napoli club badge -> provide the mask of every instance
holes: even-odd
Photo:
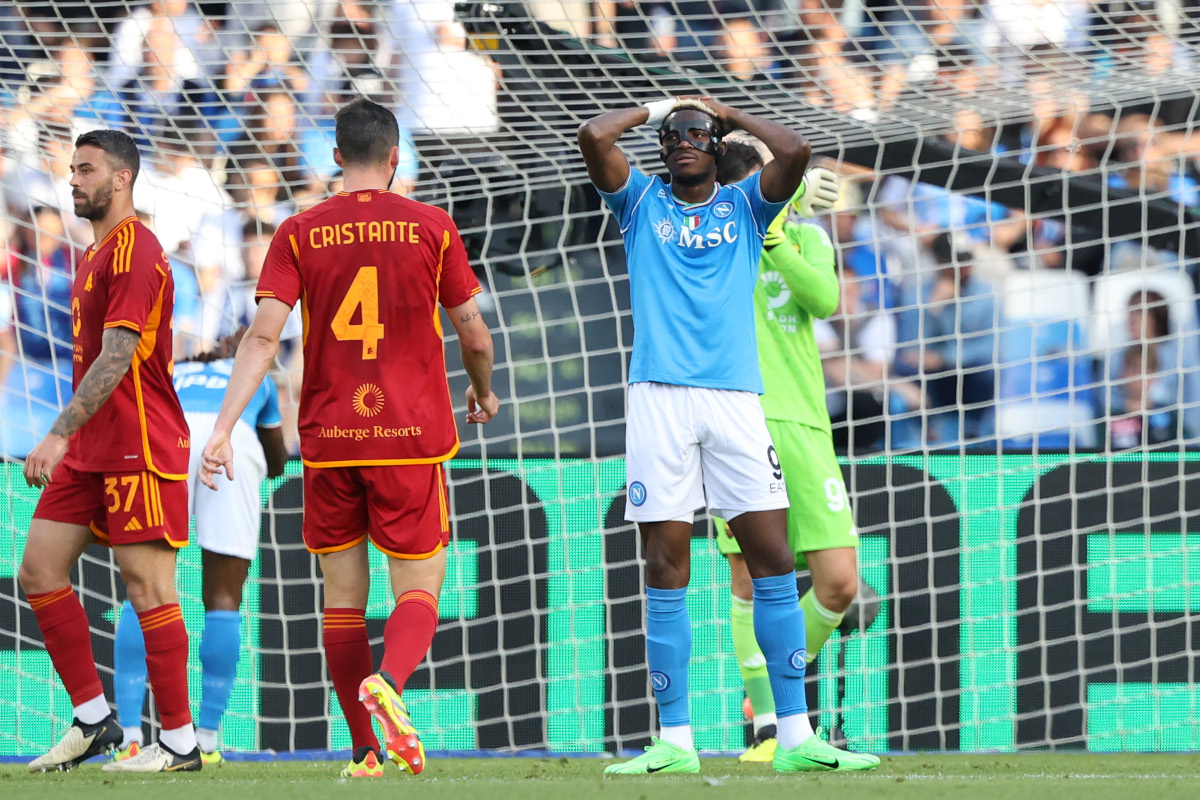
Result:
[[[628,495],[629,501],[636,507],[642,506],[645,502],[647,498],[647,491],[643,483],[639,481],[635,481],[629,486]]]

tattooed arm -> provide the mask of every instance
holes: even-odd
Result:
[[[475,299],[471,298],[466,303],[446,310],[458,335],[463,363],[471,382],[466,394],[468,411],[467,423],[486,423],[499,412],[499,401],[491,389],[491,380],[493,364],[493,345],[490,332],[480,313]]]
[[[26,458],[24,473],[28,485],[37,489],[47,485],[55,468],[65,455],[69,437],[86,423],[110,397],[131,367],[133,357],[141,334],[129,328],[114,327],[104,330],[101,351],[82,379],[72,398],[55,422],[47,435]]]

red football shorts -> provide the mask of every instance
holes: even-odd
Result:
[[[441,463],[433,464],[305,468],[303,473],[304,507],[303,535],[307,548],[313,553],[326,553],[348,549],[368,537],[377,548],[389,556],[410,559],[422,559],[434,555],[449,543],[449,512],[445,476]]]
[[[60,463],[53,472],[50,484],[43,489],[33,516],[40,519],[89,526],[99,543],[110,546],[164,540],[177,549],[188,544],[188,490],[186,481],[167,481],[148,471],[125,473],[82,472]]]

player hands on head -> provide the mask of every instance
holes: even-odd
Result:
[[[25,459],[25,480],[42,491],[28,536],[18,577],[43,635],[45,647],[75,707],[72,725],[51,751],[29,763],[32,770],[67,769],[120,743],[122,731],[106,700],[91,647],[88,618],[71,586],[70,572],[86,548],[95,541],[111,546],[145,639],[148,676],[161,718],[160,740],[133,758],[104,765],[106,771],[145,772],[198,770],[202,766],[189,706],[186,667],[189,646],[175,588],[176,549],[187,545],[189,430],[171,380],[173,281],[168,260],[153,233],[133,213],[132,190],[141,162],[133,139],[117,130],[96,130],[78,137],[71,163],[71,185],[76,214],[91,221],[95,240],[76,269],[71,296],[73,347],[73,396],[46,436]]]
[[[343,777],[381,777],[383,767],[371,717],[381,725],[385,754],[410,774],[425,769],[424,749],[400,694],[428,650],[435,632],[450,529],[450,512],[443,463],[458,451],[459,439],[447,386],[439,304],[458,333],[461,356],[470,382],[466,393],[467,423],[487,423],[500,411],[491,386],[494,346],[474,297],[480,291],[455,224],[445,211],[386,191],[399,160],[399,131],[394,115],[381,105],[359,98],[340,109],[336,116],[334,159],[344,170],[344,191],[283,222],[274,235],[257,286],[258,309],[236,355],[224,401],[202,457],[201,481],[213,490],[217,473],[235,479],[231,430],[274,361],[283,327],[294,304],[303,301],[306,315],[299,421],[305,504],[303,535],[307,548],[318,555],[323,577],[323,645],[335,690],[350,731],[354,751]],[[369,590],[367,540],[387,556],[396,605],[385,626],[382,666],[374,675],[364,616]]]
[[[779,744],[772,763],[779,772],[845,769],[854,759],[826,743],[810,726],[804,694],[805,634],[787,528],[788,492],[758,397],[764,391],[756,347],[753,297],[764,240],[770,225],[801,185],[811,150],[806,138],[789,128],[704,97],[668,99],[602,114],[582,124],[577,137],[590,177],[617,220],[625,240],[635,334],[630,365],[627,418],[627,518],[638,523],[647,564],[646,658],[659,712],[660,734],[642,756],[604,770],[611,775],[701,771],[690,725],[687,688],[691,630],[686,605],[692,522],[699,506],[727,520],[742,549],[753,585],[755,632],[764,654],[776,707]],[[717,184],[716,171],[724,136],[739,127],[763,142],[774,158],[764,169],[728,187]],[[632,167],[616,143],[625,132],[646,123],[656,129],[671,185]]]
[[[834,248],[828,235],[812,217],[833,207],[839,197],[839,180],[831,170],[816,166],[808,170],[790,205],[769,225],[760,262],[754,300],[756,337],[764,386],[761,402],[792,506],[788,512],[788,540],[798,568],[810,570],[813,585],[800,600],[805,625],[807,661],[811,664],[833,631],[839,628],[858,590],[856,551],[859,540],[832,441],[821,355],[813,331],[813,318],[826,318],[838,307],[839,287]],[[777,748],[775,704],[765,662],[755,634],[752,579],[738,543],[722,520],[716,518],[716,545],[729,561],[732,593],[730,612],[732,638],[753,721],[754,739],[740,761],[772,761]],[[754,144],[731,140],[717,175],[722,182],[736,183],[763,168],[764,160]],[[839,768],[879,764],[874,755],[848,754],[839,758]]]

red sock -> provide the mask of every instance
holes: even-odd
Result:
[[[27,598],[43,636],[45,647],[58,674],[69,694],[73,705],[79,706],[103,693],[92,650],[89,622],[80,601],[69,585],[58,590],[44,593],[27,593]]]
[[[385,626],[384,639],[384,652],[381,669],[390,674],[398,691],[402,692],[409,678],[427,654],[432,642],[438,621],[437,601],[430,593],[419,590],[412,590],[401,595]]]
[[[147,658],[147,674],[160,715],[162,728],[168,730],[190,724],[192,720],[188,697],[187,671],[188,639],[179,604],[170,603],[137,614],[144,636]]]
[[[372,656],[368,639],[363,609],[347,608],[325,608],[323,620],[323,643],[329,670],[340,706],[348,725],[354,749],[366,746],[379,749],[370,714],[358,700],[359,685],[372,671]]]

